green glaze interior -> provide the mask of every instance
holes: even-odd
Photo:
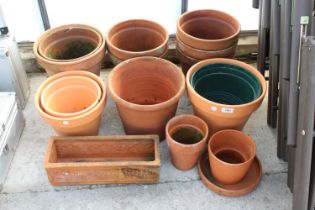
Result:
[[[195,91],[203,97],[211,101],[222,104],[233,105],[238,105],[248,103],[256,99],[261,95],[262,91],[262,87],[259,80],[254,74],[242,67],[225,63],[217,63],[213,64],[209,64],[202,67],[193,73],[190,82]]]

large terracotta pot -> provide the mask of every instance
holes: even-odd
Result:
[[[195,10],[184,14],[180,17],[177,23],[177,30],[176,34],[179,39],[184,43],[194,48],[206,50],[219,50],[226,49],[237,44],[240,31],[240,23],[232,16],[226,13],[220,11],[212,10]]]
[[[83,70],[92,72],[99,75],[102,62],[105,55],[105,39],[100,31],[88,25],[74,24],[69,24],[50,29],[41,35],[34,44],[33,49],[35,55],[38,63],[43,67],[50,76],[61,72],[73,70]]]
[[[208,148],[210,164],[211,171],[214,177],[220,182],[224,184],[234,184],[239,182],[245,176],[253,161],[256,155],[256,145],[252,138],[248,136],[242,132],[235,130],[223,130],[214,134],[210,139],[208,143]]]
[[[67,71],[55,75],[45,80],[38,89],[35,95],[35,106],[43,120],[52,126],[56,133],[61,136],[80,136],[97,135],[98,133],[101,117],[103,111],[106,103],[106,87],[101,78],[94,74],[89,72],[83,71]],[[97,82],[101,89],[102,93],[101,99],[97,105],[92,109],[78,116],[72,117],[56,117],[49,114],[45,112],[41,104],[41,96],[44,88],[52,82],[61,78],[64,78],[68,76],[82,76],[90,78]]]
[[[221,58],[215,58],[202,61],[191,67],[187,73],[186,78],[187,89],[189,98],[193,106],[194,113],[206,121],[209,127],[210,135],[217,131],[230,128],[231,129],[241,130],[244,126],[250,116],[261,104],[266,93],[266,81],[259,71],[245,63],[231,59]]]
[[[208,127],[206,123],[201,119],[193,115],[178,115],[173,118],[167,123],[165,131],[167,143],[169,148],[172,159],[172,162],[175,167],[180,170],[188,170],[194,167],[200,157],[206,149],[206,145],[208,138]]]
[[[43,90],[41,96],[41,104],[43,108],[46,113],[56,117],[71,117],[78,116],[94,108],[98,104],[100,100],[102,95],[102,91],[98,83],[90,78],[83,76],[65,76],[65,77],[57,79],[46,86]]]
[[[200,60],[190,57],[184,54],[184,52],[182,52],[178,47],[177,49],[177,54],[179,58],[180,62],[180,65],[182,70],[185,75],[186,75],[187,72],[190,68],[192,66],[200,61]]]
[[[119,23],[115,25],[108,31],[106,39],[107,39],[108,49],[111,55],[120,60],[124,60],[136,57],[144,56],[148,56],[161,57],[167,51],[168,47],[168,41],[169,37],[168,33],[164,27],[157,23],[152,21],[146,20],[137,19],[133,20],[129,20]]]
[[[169,61],[160,58],[152,57],[139,57],[124,61],[115,67],[110,73],[108,77],[108,89],[111,96],[115,102],[126,133],[129,134],[158,134],[161,140],[163,140],[165,136],[165,126],[169,119],[175,115],[178,102],[185,89],[185,82],[184,75],[178,67]]]

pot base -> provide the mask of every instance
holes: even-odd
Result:
[[[199,161],[198,166],[198,170],[200,178],[207,188],[220,195],[229,196],[241,196],[249,193],[254,190],[259,183],[261,179],[262,173],[262,169],[260,161],[257,156],[255,158],[250,168],[244,178],[238,183],[230,185],[223,184],[217,181],[213,176],[210,169],[208,153],[207,152],[202,155],[202,156]]]

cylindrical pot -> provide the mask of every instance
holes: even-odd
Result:
[[[201,119],[193,115],[180,115],[174,117],[167,123],[165,131],[167,143],[169,148],[172,159],[172,162],[175,167],[180,170],[188,170],[194,167],[200,157],[206,149],[206,145],[208,138],[208,127],[206,123]]]
[[[178,48],[177,49],[177,54],[179,58],[180,62],[181,68],[184,74],[186,75],[187,71],[191,68],[190,67],[199,62],[200,62],[200,60],[190,57],[186,55]]]
[[[208,59],[213,58],[232,58],[234,57],[237,45],[236,43],[230,47],[225,49],[217,50],[211,51],[213,50],[205,50],[194,48],[184,43],[178,38],[176,40],[176,44],[177,48],[187,56],[200,60]]]
[[[217,131],[230,128],[231,129],[241,130],[244,126],[250,116],[261,104],[266,93],[266,82],[263,76],[256,69],[245,63],[231,59],[221,58],[215,58],[202,61],[191,67],[187,73],[186,78],[187,89],[189,98],[193,106],[194,113],[205,120],[209,127],[210,135]]]
[[[129,20],[119,23],[115,25],[108,31],[106,39],[107,39],[108,49],[111,55],[120,60],[125,60],[136,57],[145,56],[149,56],[160,57],[167,51],[168,47],[168,41],[169,37],[168,33],[164,27],[157,23],[152,21],[139,19]]]
[[[92,72],[99,75],[102,61],[105,55],[105,39],[100,31],[93,27],[87,25],[75,24],[69,24],[50,29],[41,35],[34,44],[33,49],[35,55],[38,63],[43,67],[50,76],[60,72],[68,71],[76,69],[77,70],[83,70]]]
[[[226,13],[220,11],[212,10],[195,10],[184,14],[180,17],[177,23],[177,30],[176,34],[179,39],[184,43],[194,48],[206,50],[219,50],[226,49],[237,44],[240,31],[240,23],[232,16]]]
[[[115,67],[110,73],[108,77],[108,89],[112,99],[116,102],[116,106],[118,110],[126,133],[129,134],[158,134],[161,140],[163,140],[165,136],[165,126],[169,119],[175,115],[178,102],[185,89],[185,82],[184,75],[178,67],[169,61],[160,58],[152,57],[139,57],[124,61]]]
[[[239,182],[245,176],[253,161],[256,155],[256,145],[252,138],[240,131],[234,130],[223,130],[214,134],[210,139],[208,143],[208,148],[210,164],[211,172],[216,180],[224,184],[234,184]]]
[[[83,76],[65,76],[65,77],[57,79],[49,84],[44,88],[40,98],[41,98],[41,104],[43,108],[46,113],[56,117],[73,117],[78,116],[94,108],[98,104],[100,100],[102,95],[102,91],[98,83],[90,78]]]
[[[61,136],[80,136],[97,135],[98,133],[101,117],[101,115],[105,107],[106,101],[106,87],[101,78],[96,75],[89,72],[81,71],[67,71],[55,75],[51,77],[44,81],[38,89],[35,95],[35,107],[39,112],[44,121],[51,125],[57,134]],[[41,95],[45,87],[57,79],[66,77],[69,76],[84,76],[92,79],[97,82],[100,87],[102,91],[102,95],[100,100],[98,104],[92,109],[78,116],[65,118],[57,117],[47,114],[44,110],[40,102],[41,100]]]

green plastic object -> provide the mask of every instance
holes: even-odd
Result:
[[[214,102],[222,104],[231,105],[238,105],[248,103],[255,100],[261,95],[262,91],[262,87],[257,77],[251,72],[242,67],[225,63],[216,63],[214,64],[209,64],[202,67],[193,73],[190,82],[192,86],[198,94],[207,99]]]

